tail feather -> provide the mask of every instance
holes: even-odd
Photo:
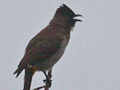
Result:
[[[21,72],[22,72],[22,70],[18,68],[13,74],[16,74],[17,73],[16,77],[18,77]]]
[[[31,69],[27,68],[26,67],[25,71],[24,84],[24,89],[22,90],[30,90],[31,83],[33,74],[34,74],[34,72],[32,68]]]

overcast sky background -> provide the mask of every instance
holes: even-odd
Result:
[[[82,23],[78,22],[75,27],[71,34],[71,38],[68,46],[64,55],[57,64],[53,68],[52,86],[49,90],[120,90],[120,0],[63,0],[0,0],[0,90],[23,90],[23,86],[24,70],[17,79],[13,73],[16,70],[19,63],[24,54],[24,51],[30,39],[35,36],[38,32],[48,25],[49,21],[52,19],[55,12],[58,7],[64,3],[70,7],[75,13],[83,15],[83,17],[78,17],[84,21]],[[42,72],[38,72],[34,75],[32,83],[31,90],[36,87],[44,85],[42,80],[46,78],[45,77]]]

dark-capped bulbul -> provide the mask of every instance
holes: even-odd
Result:
[[[81,16],[83,16],[79,14],[75,14],[67,5],[64,4],[57,9],[53,18],[50,22],[48,26],[46,27],[41,31],[34,37],[31,39],[26,48],[25,53],[22,59],[19,64],[17,70],[13,73],[18,75],[15,76],[18,77],[21,72],[25,69],[24,85],[24,89],[22,90],[30,90],[31,83],[32,77],[36,71],[42,71],[46,76],[47,77],[51,78],[51,72],[53,67],[56,63],[61,58],[65,51],[66,47],[68,44],[70,37],[70,33],[74,26],[77,21],[81,21],[80,22],[83,20],[76,19],[73,17]],[[45,73],[48,72],[48,74]]]

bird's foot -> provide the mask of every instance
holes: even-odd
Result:
[[[44,80],[43,81],[44,83],[49,84],[49,88],[50,86],[51,88],[52,82],[51,78],[48,77]]]

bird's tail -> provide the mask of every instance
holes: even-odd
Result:
[[[25,71],[24,84],[24,89],[22,90],[30,90],[31,83],[32,77],[35,71],[31,68],[26,68]]]
[[[23,69],[18,68],[13,74],[17,74],[16,77],[18,77],[20,73],[21,73]]]

